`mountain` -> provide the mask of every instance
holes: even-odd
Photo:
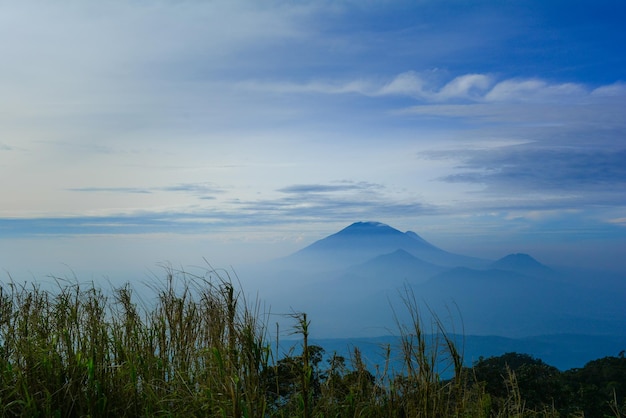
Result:
[[[561,268],[553,270],[527,254],[510,254],[496,261],[483,260],[452,253],[437,247],[411,231],[403,232],[379,222],[357,222],[290,255],[254,269],[250,272],[251,286],[267,302],[281,327],[290,327],[288,312],[307,312],[312,321],[314,334],[327,336],[362,336],[379,334],[395,327],[399,322],[410,323],[413,317],[407,302],[418,309],[420,320],[428,324],[432,314],[452,321],[452,325],[460,326],[469,334],[521,337],[557,333],[576,333],[626,335],[626,317],[623,306],[626,295],[623,277],[607,278],[601,274],[581,272],[576,275]]]
[[[483,260],[451,253],[441,249],[428,242],[412,231],[404,233],[383,223],[375,222],[356,222],[338,232],[320,240],[281,260],[285,265],[317,270],[332,270],[366,262],[368,260],[379,255],[388,254],[400,249],[424,261],[446,267],[463,266],[482,266],[488,264]]]
[[[414,282],[420,282],[425,281],[436,274],[441,273],[445,268],[422,260],[403,249],[399,249],[391,253],[380,255],[362,263],[349,268],[347,272],[366,278],[376,280],[388,280],[391,278]]]
[[[510,254],[496,261],[490,265],[490,268],[500,270],[508,271],[535,276],[545,276],[553,274],[553,270],[539,262],[528,254],[520,253]]]

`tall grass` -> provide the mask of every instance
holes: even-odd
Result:
[[[212,416],[264,416],[266,405],[259,374],[268,366],[270,351],[264,340],[264,331],[258,312],[242,303],[239,295],[231,283],[218,277],[215,282],[185,275],[182,287],[176,281],[181,278],[170,272],[162,288],[155,291],[155,298],[144,305],[137,302],[130,284],[116,289],[108,296],[92,285],[60,283],[57,292],[44,291],[36,285],[20,285],[12,281],[0,288],[0,415],[7,416],[175,416],[202,414]]]
[[[151,288],[151,295],[140,298],[129,284],[104,292],[92,284],[58,281],[55,290],[44,290],[36,284],[19,284],[11,280],[0,287],[0,416],[57,417],[152,416],[265,417],[439,417],[554,416],[549,412],[536,413],[525,409],[512,373],[508,378],[511,395],[501,408],[496,408],[490,397],[463,367],[462,353],[437,318],[433,323],[434,333],[426,334],[414,297],[407,292],[407,308],[413,317],[411,325],[399,324],[401,343],[398,352],[403,361],[402,372],[390,368],[394,348],[386,345],[386,362],[373,373],[367,368],[359,350],[355,348],[349,360],[335,355],[324,361],[319,347],[309,345],[310,321],[306,314],[294,314],[294,330],[302,338],[302,352],[298,355],[280,355],[278,340],[273,350],[267,334],[265,314],[257,301],[249,303],[227,277],[211,271],[204,277],[169,269],[163,282]],[[453,369],[453,378],[443,380],[440,373],[443,363]]]

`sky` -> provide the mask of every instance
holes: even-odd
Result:
[[[160,263],[230,266],[285,255],[357,221],[380,221],[402,230],[411,230],[446,250],[495,259],[512,252],[527,252],[546,263],[601,267],[626,272],[626,27],[626,4],[621,1],[465,0],[361,1],[118,0],[0,2],[0,269],[13,277],[27,278],[78,272],[94,278],[155,270]]]

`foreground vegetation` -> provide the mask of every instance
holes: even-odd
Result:
[[[472,368],[464,367],[460,349],[448,336],[440,321],[433,324],[437,333],[425,335],[413,298],[407,293],[407,306],[413,318],[411,325],[399,324],[400,347],[385,347],[388,361],[371,372],[365,365],[357,347],[348,360],[308,343],[310,322],[305,313],[293,313],[294,331],[302,337],[297,352],[279,353],[280,342],[267,337],[267,318],[256,303],[250,305],[230,281],[210,271],[203,277],[168,271],[166,281],[151,290],[153,296],[138,298],[130,284],[105,292],[95,286],[60,281],[52,292],[34,284],[17,284],[11,280],[0,288],[0,416],[57,417],[149,416],[284,417],[427,417],[624,416],[626,409],[626,361],[623,356],[598,360],[581,369],[562,372],[531,357],[514,353],[478,361]],[[399,354],[403,359],[402,370],[391,370],[389,359]],[[454,377],[442,380],[441,370],[449,367]]]

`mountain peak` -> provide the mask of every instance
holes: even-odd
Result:
[[[404,249],[396,249],[395,251],[377,256],[361,264],[353,266],[350,271],[362,276],[371,278],[382,283],[387,283],[394,278],[410,279],[414,282],[423,281],[440,272],[445,269],[444,268],[425,261],[417,257]]]
[[[431,244],[413,232],[402,232],[386,224],[379,222],[368,221],[366,222],[356,222],[335,233],[313,243],[288,257],[290,263],[294,266],[306,265],[309,270],[319,270],[320,266],[327,270],[362,263],[378,255],[388,254],[400,249],[424,261],[434,264],[445,266],[470,265],[484,265],[484,261],[460,255],[449,253]]]
[[[337,233],[337,234],[352,233],[370,233],[391,232],[395,231],[400,232],[386,224],[379,222],[369,221],[364,222],[356,222],[350,225]]]
[[[522,253],[513,253],[515,254],[510,254],[498,260],[491,265],[492,268],[525,273],[532,273],[536,274],[539,273],[543,274],[551,272],[552,270],[538,261],[528,254]]]
[[[528,254],[524,253],[513,253],[507,255],[495,262],[498,263],[506,263],[504,262],[512,263],[530,265],[542,265],[538,261]]]
[[[381,222],[373,221],[358,221],[360,222],[355,222],[349,226],[348,227],[388,227],[390,226]]]

